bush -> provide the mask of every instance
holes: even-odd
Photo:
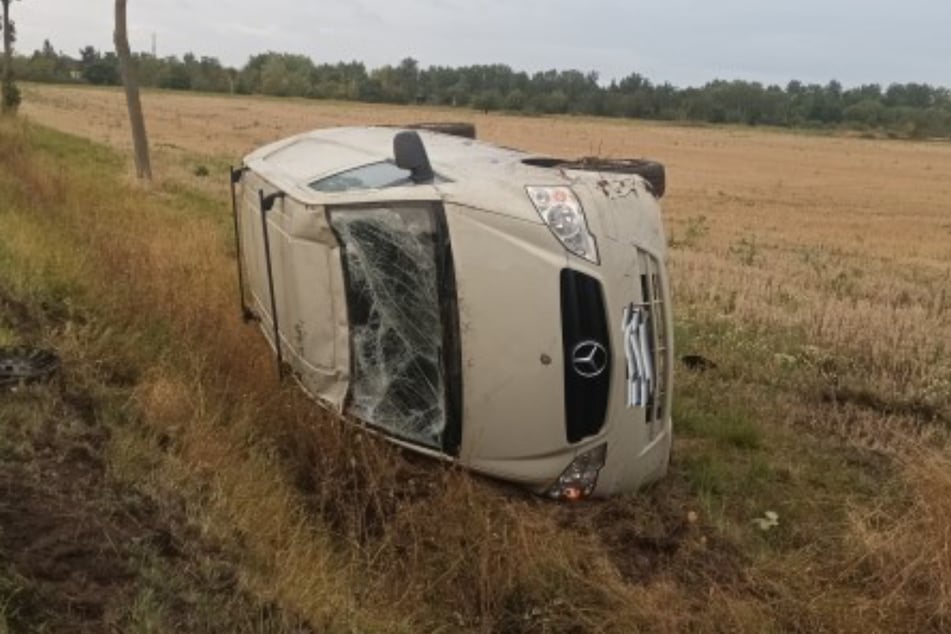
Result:
[[[21,102],[21,94],[13,78],[8,76],[3,79],[2,86],[2,109],[4,113],[15,113]]]

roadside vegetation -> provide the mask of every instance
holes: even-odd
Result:
[[[851,185],[855,160],[869,171],[891,169],[887,150],[856,139],[838,150],[867,154],[819,169],[786,156],[825,156],[835,140],[769,135],[744,140],[733,132],[616,126],[558,119],[486,123],[487,136],[511,142],[553,139],[546,151],[584,153],[591,136],[633,136],[673,154],[669,213],[679,352],[703,354],[717,365],[701,372],[677,367],[676,438],[671,476],[638,496],[561,506],[392,448],[323,412],[291,385],[277,385],[264,339],[239,319],[225,166],[246,146],[320,121],[362,116],[350,106],[231,100],[243,111],[233,119],[214,98],[147,103],[155,147],[156,182],[147,186],[132,182],[122,129],[120,93],[28,87],[25,91],[27,116],[110,143],[99,143],[20,120],[0,121],[0,343],[37,343],[60,351],[65,366],[57,382],[0,396],[0,632],[107,625],[126,631],[383,632],[729,632],[743,631],[944,632],[951,628],[951,367],[946,350],[951,337],[951,265],[946,184],[936,175],[951,162],[951,153],[924,145],[895,150],[935,168],[897,174],[901,193]],[[42,536],[64,527],[97,526],[80,544],[105,557],[108,574],[95,576],[86,559],[43,548]],[[757,159],[759,171],[705,177],[692,155],[725,162]],[[189,120],[230,129],[213,140],[188,130]],[[375,117],[429,117],[430,110],[376,112]],[[564,133],[538,134],[538,125]]]
[[[305,55],[271,52],[253,55],[242,68],[225,67],[214,57],[191,54],[158,58],[143,52],[135,56],[142,86],[175,90],[299,97],[395,104],[423,104],[528,114],[574,114],[716,124],[764,125],[791,128],[838,129],[904,138],[951,137],[951,93],[948,88],[918,83],[845,87],[834,79],[825,84],[807,84],[793,79],[783,86],[750,81],[718,79],[697,87],[677,87],[665,82],[657,83],[636,72],[608,83],[599,81],[598,73],[575,70],[551,70],[529,74],[501,64],[457,67],[435,66],[421,68],[416,60],[407,57],[398,64],[369,69],[361,62],[316,63]],[[15,76],[26,81],[110,85],[120,84],[118,57],[88,45],[75,56],[59,52],[48,40],[41,49],[14,59]]]

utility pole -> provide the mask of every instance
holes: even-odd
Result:
[[[3,65],[0,92],[0,111],[4,114],[15,114],[20,103],[21,98],[19,90],[14,81],[12,65],[12,51],[14,38],[13,27],[9,19],[9,9],[11,0],[0,0],[2,8]]]
[[[134,152],[137,177],[141,179],[151,180],[152,176],[146,131],[139,93],[139,89],[134,60],[132,58],[128,40],[127,29],[126,0],[115,0],[115,24],[114,39],[117,53],[120,63],[120,69],[125,90],[134,146]]]

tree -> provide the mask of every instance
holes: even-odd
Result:
[[[501,93],[498,89],[494,88],[481,91],[473,96],[470,105],[474,108],[481,110],[487,113],[491,111],[499,110],[502,106],[503,101]]]
[[[126,0],[116,0],[115,7],[115,25],[114,38],[116,49],[120,64],[120,69],[125,90],[133,139],[137,178],[151,180],[152,177],[147,136],[141,104],[135,66],[132,59],[127,34]]]
[[[81,73],[84,80],[94,85],[119,85],[121,81],[121,76],[119,60],[116,54],[108,51],[104,56],[92,46],[88,46],[80,50],[80,59]]]
[[[166,60],[165,67],[158,80],[158,86],[165,89],[182,90],[188,90],[192,89],[192,82],[186,65],[173,56]]]
[[[2,20],[2,30],[4,50],[4,56],[2,78],[0,82],[0,90],[2,94],[0,98],[0,111],[4,114],[15,114],[21,100],[20,92],[14,80],[12,64],[12,51],[15,38],[14,26],[9,17],[9,9],[12,0],[1,0],[3,13]]]
[[[396,71],[396,77],[401,89],[400,101],[404,103],[414,103],[419,95],[419,70],[417,60],[407,57],[402,60]]]

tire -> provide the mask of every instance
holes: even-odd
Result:
[[[470,139],[476,139],[476,129],[474,124],[462,122],[425,122],[407,125],[407,129],[421,130],[445,134]]]
[[[663,165],[654,161],[639,159],[610,159],[586,158],[579,161],[560,165],[561,168],[624,174],[635,174],[643,177],[649,186],[652,193],[657,199],[662,198],[666,190],[666,172]]]

